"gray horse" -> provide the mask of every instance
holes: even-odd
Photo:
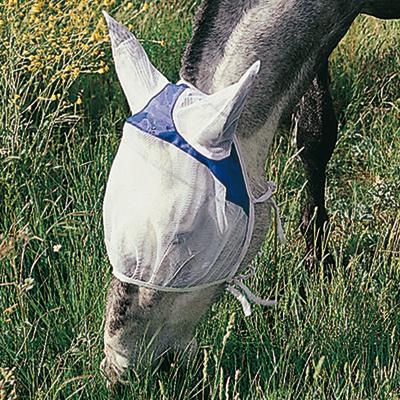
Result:
[[[226,0],[215,1],[207,0],[202,5],[197,15],[193,36],[185,53],[181,76],[186,82],[206,93],[215,93],[235,83],[255,61],[261,60],[261,68],[241,116],[236,134],[242,153],[251,191],[256,197],[263,195],[262,190],[265,186],[264,165],[267,153],[282,117],[290,112],[306,91],[310,88],[301,104],[298,119],[298,146],[305,147],[302,156],[309,178],[309,198],[305,216],[307,220],[315,206],[319,207],[320,218],[316,222],[321,225],[327,219],[323,199],[323,190],[325,182],[325,168],[335,143],[336,126],[326,78],[326,60],[359,13],[365,12],[384,17],[400,17],[400,6],[391,1],[336,0],[332,1],[292,0],[240,0],[233,2]],[[195,327],[221,293],[225,285],[221,284],[186,293],[167,292],[123,282],[114,277],[109,290],[106,313],[105,338],[105,357],[102,366],[107,377],[113,382],[120,380],[122,375],[135,361],[144,349],[155,359],[171,349],[184,349],[190,346],[194,347],[193,334]],[[269,225],[271,210],[271,203],[256,204],[254,229],[249,248],[242,265],[246,265],[259,250]],[[318,161],[315,156],[322,146],[324,155]],[[316,120],[316,125],[307,122]],[[317,102],[317,107],[310,106]]]

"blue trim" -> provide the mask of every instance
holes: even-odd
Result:
[[[210,171],[226,188],[226,199],[231,202],[241,207],[248,216],[249,214],[250,201],[244,178],[237,151],[234,144],[232,146],[231,154],[223,160],[212,160],[204,156],[193,148],[177,131],[172,117],[174,107],[178,98],[187,87],[186,85],[178,85],[168,84],[162,91],[150,100],[143,110],[128,118],[127,122],[141,130],[173,145],[192,157],[207,167]]]

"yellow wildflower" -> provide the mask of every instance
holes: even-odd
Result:
[[[75,80],[79,75],[80,73],[80,69],[77,67],[73,69],[72,72],[72,76]]]
[[[91,41],[95,42],[100,41],[101,37],[101,35],[96,31],[91,35],[90,40]]]
[[[142,7],[142,11],[144,12],[148,10],[150,7],[149,3],[147,2],[145,2]]]
[[[39,14],[42,10],[44,5],[43,2],[37,2],[35,3],[34,3],[31,9],[31,13],[34,14]]]

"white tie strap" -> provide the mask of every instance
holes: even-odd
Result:
[[[238,278],[233,279],[232,284],[227,286],[227,290],[241,303],[244,313],[246,317],[252,314],[250,302],[257,304],[261,306],[274,306],[278,303],[275,300],[263,299],[255,295],[243,282],[241,277],[236,277]],[[240,292],[235,286],[239,287],[244,293]]]

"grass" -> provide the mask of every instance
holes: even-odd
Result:
[[[228,296],[214,306],[196,333],[200,353],[187,368],[179,358],[167,372],[137,366],[140,376],[132,373],[128,385],[110,394],[98,369],[102,354],[103,315],[106,290],[111,275],[103,243],[101,209],[107,175],[120,138],[120,130],[128,110],[114,72],[104,26],[99,22],[102,7],[133,27],[156,65],[171,79],[177,79],[180,55],[190,35],[190,23],[196,2],[154,0],[148,9],[138,2],[80,1],[81,12],[75,12],[75,0],[51,4],[35,1],[20,3],[19,13],[13,12],[18,3],[11,0],[0,6],[0,102],[2,110],[0,132],[0,399],[112,399],[400,399],[400,199],[398,180],[400,174],[399,85],[399,22],[384,22],[364,17],[358,19],[331,59],[333,93],[340,115],[340,137],[329,170],[328,206],[333,219],[330,241],[338,265],[328,283],[320,271],[308,275],[304,266],[304,246],[298,227],[304,180],[300,164],[287,136],[278,135],[267,164],[267,175],[280,184],[279,199],[289,244],[275,248],[271,232],[255,262],[260,271],[251,284],[259,294],[274,293],[279,302],[275,309],[254,308],[254,315],[246,320],[236,302]],[[305,299],[298,292],[303,287]]]

